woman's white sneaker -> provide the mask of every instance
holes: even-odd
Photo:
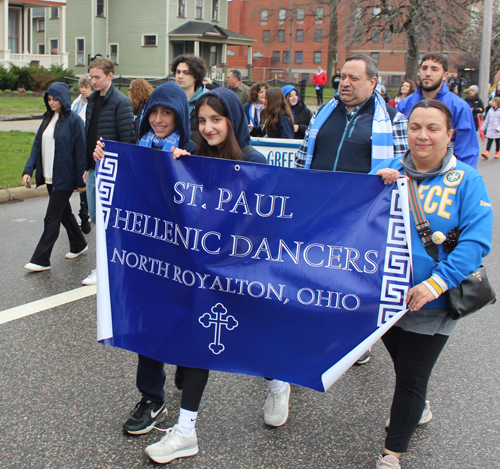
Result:
[[[79,252],[78,253],[68,252],[65,256],[65,258],[70,259],[74,259],[78,257],[82,254],[88,250],[88,244],[86,247]]]
[[[401,469],[400,463],[398,458],[392,455],[387,455],[383,457],[379,455],[379,460],[377,464],[376,469]]]
[[[168,429],[159,442],[150,445],[145,449],[145,453],[155,462],[165,464],[177,458],[194,456],[199,452],[197,441],[196,430],[193,430],[192,435],[188,437],[183,435],[179,425],[174,425],[174,427]]]
[[[36,271],[36,272],[40,271],[44,271],[52,269],[51,268],[51,266],[43,266],[35,264],[30,262],[23,267],[26,269],[32,271]]]

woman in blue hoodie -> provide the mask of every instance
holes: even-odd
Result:
[[[195,152],[196,146],[191,140],[191,127],[187,96],[183,89],[175,83],[169,82],[156,88],[151,94],[144,108],[142,121],[139,130],[139,139],[137,145],[169,152],[174,149],[180,148],[188,152]],[[138,435],[148,433],[159,423],[165,420],[167,416],[167,411],[164,400],[164,388],[165,380],[164,363],[139,354],[136,381],[137,387],[142,397],[131,412],[131,416],[122,427],[125,432],[134,435]],[[182,404],[183,408],[192,409],[198,405],[208,377],[208,370],[179,367],[176,376],[176,383],[179,388],[185,383],[190,392],[183,393]],[[104,158],[104,145],[99,141],[93,155],[96,160]],[[192,381],[195,385],[191,386]]]
[[[44,230],[30,262],[23,267],[29,271],[43,271],[51,269],[50,258],[53,247],[59,235],[61,222],[65,228],[69,237],[70,250],[65,257],[69,259],[74,259],[88,249],[85,239],[72,212],[69,200],[74,191],[82,192],[86,189],[82,178],[85,170],[85,149],[84,126],[82,119],[71,108],[71,97],[69,87],[63,83],[53,83],[43,95],[47,110],[36,135],[31,154],[24,169],[22,178],[25,188],[31,188],[30,178],[36,168],[36,186],[46,184],[49,195],[49,202],[44,220]]]
[[[251,146],[246,114],[237,96],[233,91],[223,88],[218,88],[201,96],[196,104],[195,111],[199,126],[199,131],[202,138],[196,151],[196,155],[218,158],[267,164],[265,157]],[[161,440],[147,447],[145,453],[157,463],[167,463],[177,458],[192,456],[198,453],[197,437],[195,427],[202,395],[208,379],[208,370],[181,367],[184,377],[176,376],[176,384],[182,387],[183,393],[178,423],[168,430]],[[275,427],[283,425],[287,421],[290,392],[290,384],[266,378],[268,395],[264,409],[265,424]],[[174,158],[189,154],[185,149],[177,148],[174,152]]]

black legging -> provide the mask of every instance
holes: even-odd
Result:
[[[500,150],[500,138],[496,138],[494,139],[488,138],[486,149],[488,151],[490,151],[493,141],[495,141],[496,152],[499,152]]]
[[[182,393],[181,408],[191,411],[196,412],[198,411],[204,390],[208,380],[209,370],[194,368],[183,367],[183,388]]]
[[[391,410],[390,421],[385,444],[385,448],[393,452],[399,453],[407,451],[410,439],[422,415],[425,405],[428,382],[435,364],[444,346],[448,340],[448,336],[436,334],[433,336],[404,331],[401,327],[394,326],[381,338],[393,361],[396,375],[396,383]]]

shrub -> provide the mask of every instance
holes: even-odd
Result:
[[[64,69],[62,66],[53,64],[49,69],[42,66],[36,67],[32,65],[21,67],[10,63],[10,69],[0,67],[0,88],[7,89],[14,89],[23,88],[27,90],[41,91],[45,91],[52,83],[66,81],[64,77],[77,79],[72,69]]]
[[[9,93],[13,91],[10,89],[5,89],[4,91],[5,93]]]
[[[25,94],[29,95],[33,95],[33,91],[29,90],[25,92],[27,93]]]
[[[19,91],[15,90],[17,91],[13,91],[13,93],[19,95]]]

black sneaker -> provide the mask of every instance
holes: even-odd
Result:
[[[157,403],[149,401],[143,398],[141,401],[139,401],[131,412],[131,417],[127,420],[123,426],[123,430],[127,433],[134,435],[138,435],[145,434],[151,431],[157,423],[159,423],[165,420],[167,416],[167,410],[164,402]]]

